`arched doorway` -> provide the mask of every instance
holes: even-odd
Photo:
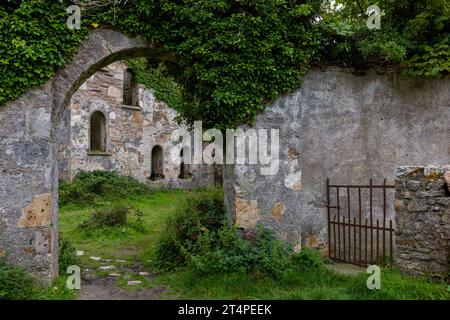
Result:
[[[90,120],[90,152],[106,152],[106,118],[104,114],[100,111],[96,111],[91,114]]]
[[[147,56],[162,60],[176,61],[168,51],[128,37],[119,32],[108,30],[94,30],[82,44],[71,62],[57,73],[54,78],[41,87],[28,92],[16,100],[0,108],[0,118],[2,125],[0,129],[0,197],[0,256],[5,257],[6,262],[20,266],[28,270],[43,282],[48,283],[58,274],[58,145],[63,131],[69,128],[60,128],[62,114],[70,102],[72,96],[85,81],[96,72],[115,61],[142,56]],[[91,148],[105,149],[106,133],[102,128],[91,142]],[[92,122],[97,124],[104,121],[104,116],[96,115]]]

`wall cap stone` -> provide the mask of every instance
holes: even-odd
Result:
[[[142,111],[142,108],[139,106],[126,105],[122,104],[121,107],[123,109],[127,109],[131,110]]]

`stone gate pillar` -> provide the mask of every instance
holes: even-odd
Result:
[[[57,190],[56,145],[51,137],[52,105],[53,100],[51,81],[40,89],[31,91],[12,103],[0,106],[0,259],[25,268],[44,282],[49,282],[57,273],[58,268],[57,259],[57,246],[58,242],[57,227]]]
[[[396,219],[396,264],[401,271],[409,274],[440,278],[448,277],[450,269],[450,166],[446,167],[399,167],[397,172],[395,201]]]

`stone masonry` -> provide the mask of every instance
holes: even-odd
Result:
[[[130,38],[118,32],[110,30],[94,30],[81,45],[70,63],[56,73],[54,78],[42,86],[31,90],[15,100],[0,106],[0,257],[7,262],[23,267],[43,282],[49,283],[58,273],[58,146],[60,142],[59,129],[64,111],[69,105],[73,95],[83,83],[98,71],[114,62],[134,57],[145,56],[172,62],[173,58],[167,50],[156,48],[144,42]]]
[[[397,172],[395,201],[396,217],[396,245],[397,251],[396,264],[403,272],[416,275],[422,275],[442,279],[449,279],[450,265],[450,166],[445,167],[399,167]]]
[[[189,174],[180,179],[180,172],[181,166],[172,163],[170,153],[175,142],[171,140],[172,133],[180,127],[175,120],[177,112],[169,107],[163,102],[156,99],[151,89],[147,89],[140,84],[137,91],[138,101],[137,105],[125,105],[123,90],[126,71],[126,65],[120,61],[111,64],[91,76],[78,90],[73,96],[70,104],[64,114],[61,122],[59,140],[59,176],[65,180],[71,180],[81,171],[91,171],[95,170],[114,171],[120,174],[133,177],[141,181],[150,183],[156,187],[179,188],[186,188],[211,186],[215,184],[214,165],[185,165]],[[101,152],[89,150],[90,132],[90,118],[93,113],[99,111],[106,116],[106,150]],[[152,149],[157,146],[161,147],[163,151],[163,179],[151,182],[152,166]]]

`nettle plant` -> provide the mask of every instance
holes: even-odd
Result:
[[[176,97],[169,102],[188,124],[201,119],[206,127],[229,128],[242,123],[249,123],[271,100],[300,86],[302,77],[312,64],[335,64],[366,69],[374,66],[402,68],[404,74],[415,75],[442,76],[449,73],[449,0],[420,1],[398,0],[359,1],[339,0],[332,2],[325,0],[135,0],[60,0],[5,0],[0,7],[0,105],[16,98],[30,88],[45,83],[68,61],[91,28],[113,28],[171,50],[178,59],[174,62],[148,61],[137,71],[150,74],[137,77],[149,83],[163,83],[157,79],[169,78],[168,87],[175,88]],[[381,11],[381,29],[367,28],[367,7],[377,5]],[[67,27],[67,8],[72,5],[80,6],[81,14],[80,29]],[[161,97],[170,95],[166,87],[159,86],[155,93]]]

